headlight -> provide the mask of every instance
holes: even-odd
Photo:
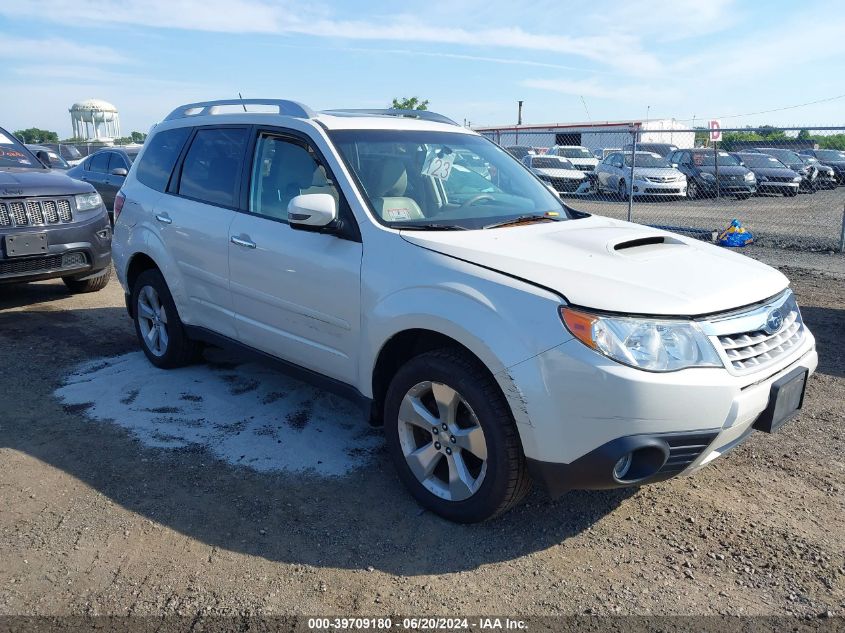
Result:
[[[705,172],[701,173],[701,177],[705,180],[715,180],[715,175],[714,175],[710,173]]]
[[[95,209],[102,205],[102,200],[99,194],[95,192],[91,192],[93,193],[79,194],[75,196],[76,206],[79,211],[85,211]]]
[[[690,367],[719,367],[723,365],[711,343],[694,322],[686,321],[604,316],[561,306],[560,316],[569,331],[585,345],[622,364],[645,370],[663,372],[674,371]]]
[[[797,176],[792,179],[793,182],[799,182],[803,179],[802,178],[801,176]]]
[[[755,176],[753,172],[748,172],[750,173],[745,174],[744,179],[747,181],[751,181],[755,180]]]

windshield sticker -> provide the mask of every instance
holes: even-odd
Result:
[[[386,211],[389,220],[393,221],[410,220],[410,209],[404,208],[396,208],[392,209],[387,209]]]
[[[448,180],[456,156],[454,152],[445,153],[441,150],[437,151],[430,151],[422,168],[422,175],[437,178],[443,180]]]
[[[0,144],[13,144],[13,141],[2,133],[0,133]]]

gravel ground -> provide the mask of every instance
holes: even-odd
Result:
[[[633,490],[570,493],[555,502],[534,491],[523,505],[493,523],[471,526],[453,525],[421,510],[399,485],[380,443],[343,475],[264,470],[239,463],[206,442],[154,445],[132,425],[93,415],[90,403],[58,399],[55,393],[81,364],[138,350],[117,283],[94,295],[72,296],[54,281],[0,289],[0,383],[0,615],[7,614],[337,614],[342,615],[413,614],[735,614],[821,616],[845,614],[845,429],[845,281],[841,256],[817,255],[785,268],[819,344],[820,364],[800,416],[772,437],[758,434],[733,453],[695,475]],[[236,359],[223,368],[242,381],[269,380],[261,370]],[[218,365],[193,368],[192,381],[221,370]],[[792,263],[758,248],[751,255],[788,266]],[[148,388],[149,374],[139,373],[137,390]],[[105,394],[112,373],[97,374]],[[182,388],[178,375],[161,392]]]
[[[724,230],[735,217],[753,234],[758,244],[771,247],[823,251],[837,250],[840,242],[845,206],[845,186],[832,190],[821,190],[811,194],[801,194],[795,197],[785,197],[778,195],[759,195],[746,200],[705,198],[693,200],[687,199],[674,200],[665,198],[647,200],[636,197],[633,209],[633,218],[636,222],[653,225],[699,229],[709,232]],[[575,209],[626,220],[628,203],[607,195],[567,196],[565,201]]]

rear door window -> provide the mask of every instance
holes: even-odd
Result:
[[[110,152],[101,152],[94,155],[91,159],[89,165],[88,170],[95,173],[107,173],[108,169]]]
[[[248,133],[247,128],[208,128],[198,130],[185,157],[182,168],[178,191],[179,195],[215,205],[234,208],[240,180],[244,151],[247,143]]]
[[[141,183],[158,191],[165,191],[173,169],[185,143],[191,131],[190,127],[182,127],[158,132],[149,140],[136,170],[136,177]]]

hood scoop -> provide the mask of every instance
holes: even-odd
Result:
[[[662,255],[673,251],[678,248],[687,248],[686,244],[680,240],[668,235],[648,235],[640,237],[617,242],[608,245],[611,250],[624,256],[635,257]]]

